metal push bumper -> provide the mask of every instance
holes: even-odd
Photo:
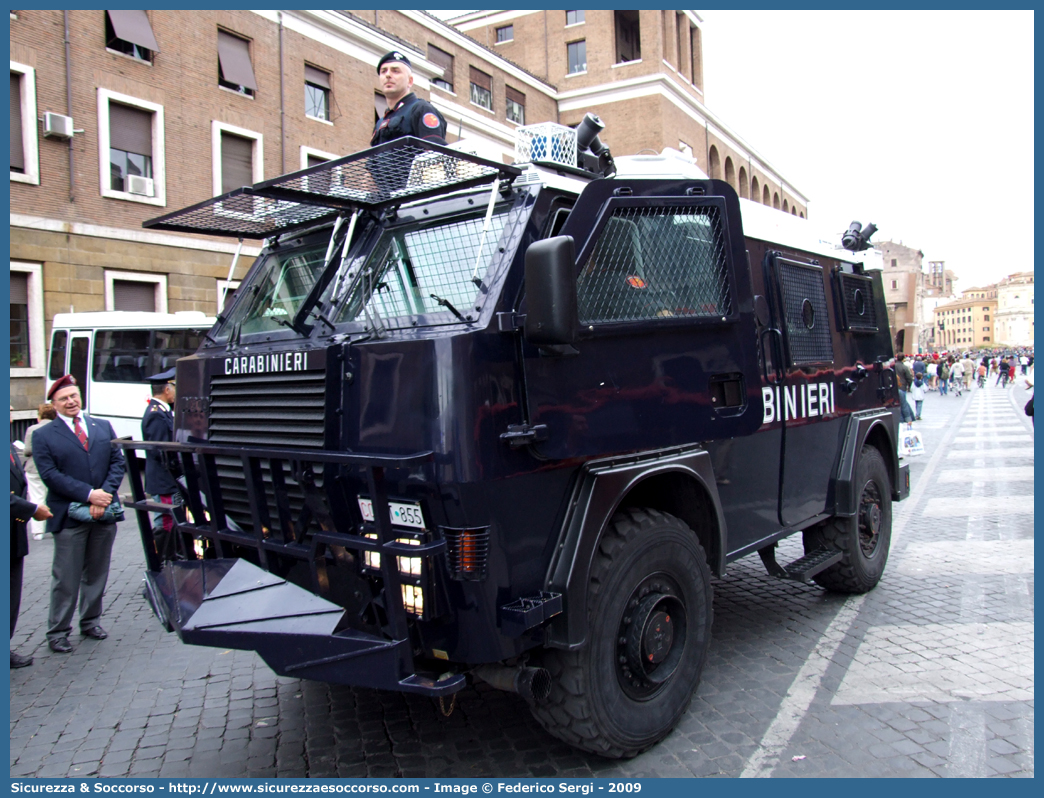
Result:
[[[454,692],[463,686],[464,676],[458,675],[442,680],[413,673],[410,640],[389,640],[340,626],[345,612],[341,607],[238,558],[167,562],[161,571],[146,573],[147,594],[154,611],[168,631],[175,631],[186,644],[256,651],[272,670],[281,675],[333,683],[438,696]]]
[[[462,690],[466,682],[463,674],[422,674],[415,671],[410,630],[402,600],[396,559],[405,552],[393,538],[385,482],[385,469],[417,466],[431,460],[431,453],[388,457],[307,451],[218,446],[205,443],[154,443],[121,439],[117,445],[126,450],[160,449],[178,456],[186,476],[186,503],[196,523],[174,521],[174,535],[187,538],[204,537],[212,541],[217,558],[161,561],[149,517],[149,511],[171,512],[170,506],[146,501],[140,461],[128,451],[127,464],[134,501],[126,506],[136,512],[147,562],[146,592],[155,613],[168,631],[174,631],[188,644],[256,651],[273,670],[282,675],[335,683],[440,696]],[[328,545],[380,553],[388,636],[379,636],[350,628],[344,608],[322,597],[322,561]],[[326,467],[352,467],[364,470],[374,508],[376,540],[358,535],[349,520],[330,513],[329,480],[317,488],[312,469],[319,463]],[[277,510],[283,522],[283,535],[265,536],[269,528],[260,461],[268,460],[281,483],[285,467],[303,487],[306,509],[322,530],[298,540],[286,491],[276,491]],[[254,534],[233,528],[225,516],[215,457],[240,457],[252,500]],[[255,548],[262,564],[272,552],[310,562],[312,591],[289,582],[244,559],[224,557],[223,542]],[[410,556],[431,556],[446,550],[442,540],[408,548]]]

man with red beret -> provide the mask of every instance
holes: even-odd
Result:
[[[99,622],[116,528],[115,520],[104,517],[123,478],[125,465],[122,453],[112,443],[116,436],[110,423],[83,415],[80,391],[73,376],[67,375],[53,383],[47,397],[58,411],[55,421],[33,433],[33,450],[38,472],[48,491],[47,504],[54,516],[47,521],[47,531],[53,533],[54,547],[50,609],[47,634],[49,646],[55,653],[68,653],[73,650],[68,640],[78,600],[80,609],[80,633],[100,641],[108,636]],[[88,520],[78,520],[70,514],[70,507],[78,504],[89,508]]]

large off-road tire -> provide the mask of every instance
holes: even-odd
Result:
[[[856,515],[852,517],[836,517],[804,531],[803,536],[806,554],[824,547],[843,551],[842,561],[812,577],[818,584],[832,591],[851,594],[865,593],[875,587],[883,574],[889,553],[892,520],[891,483],[884,459],[876,448],[864,445],[856,468],[854,484],[859,496]]]
[[[588,597],[588,636],[584,647],[574,651],[543,649],[536,658],[550,671],[554,685],[546,701],[530,704],[534,716],[550,733],[575,747],[611,758],[632,757],[664,738],[682,717],[699,682],[708,651],[712,619],[712,590],[706,556],[694,532],[678,518],[652,509],[626,509],[615,514],[602,538],[591,570]]]

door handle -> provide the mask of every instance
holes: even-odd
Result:
[[[781,385],[784,381],[784,376],[781,363],[782,357],[782,335],[780,330],[776,328],[767,328],[762,331],[760,338],[760,342],[764,356],[769,352],[765,342],[766,336],[773,335],[779,345],[773,349],[772,356],[773,362],[774,378],[769,376],[768,371],[768,364],[767,357],[763,356],[762,367],[763,376],[768,383],[775,385]]]

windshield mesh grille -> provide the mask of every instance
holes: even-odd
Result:
[[[474,316],[475,300],[479,288],[472,277],[484,278],[500,242],[508,214],[502,211],[493,215],[487,233],[483,236],[484,219],[476,218],[409,230],[387,232],[355,285],[355,291],[336,321],[368,320],[373,321],[435,313],[450,313],[453,322]],[[364,310],[361,302],[367,299]]]
[[[377,209],[493,182],[496,178],[511,180],[521,174],[521,169],[411,137],[407,137],[386,144],[227,193],[181,210],[146,221],[143,225],[148,228],[250,238],[265,238],[358,208]]]
[[[708,206],[617,209],[605,224],[591,254],[582,267],[577,285],[580,320],[584,323],[612,322],[675,317],[724,317],[732,312],[725,241],[721,229],[719,208]]]

